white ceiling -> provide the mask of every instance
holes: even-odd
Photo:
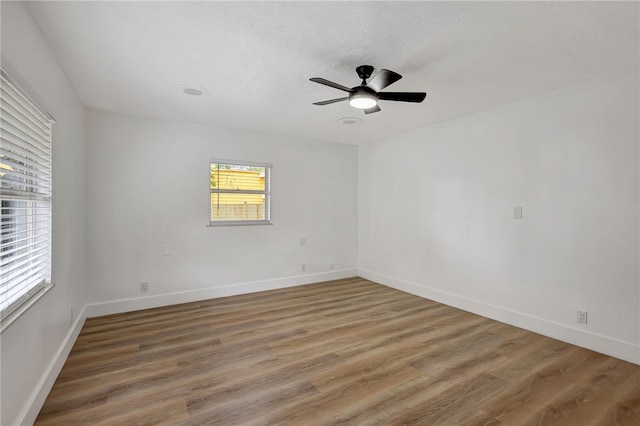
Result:
[[[569,86],[613,72],[639,66],[639,2],[201,2],[32,2],[29,7],[86,107],[99,110],[188,121],[314,139],[356,144],[375,140]],[[309,81],[309,77],[322,77],[350,87],[360,84],[354,68],[362,63],[393,70],[404,76],[386,91],[427,91],[427,98],[421,105],[381,101],[382,112],[366,115],[344,103],[313,107],[312,102],[341,97],[345,93]],[[187,96],[177,87],[182,84],[194,84],[211,90],[212,96]],[[337,118],[357,116],[364,120],[358,125],[338,124]]]

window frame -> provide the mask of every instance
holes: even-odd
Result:
[[[240,160],[233,160],[217,158],[211,158],[209,161],[209,220],[208,227],[233,226],[270,225],[272,225],[271,216],[271,185],[272,163],[261,162]],[[213,206],[211,199],[211,194],[239,194],[264,195],[265,202],[264,205],[264,213],[265,219],[257,220],[250,219],[248,220],[211,220],[212,216],[212,210]],[[231,166],[237,166],[258,167],[265,168],[265,187],[264,191],[256,190],[235,190],[231,189],[211,188],[211,166],[214,164],[223,164]]]
[[[2,226],[3,233],[0,237],[0,247],[5,249],[0,262],[15,256],[18,257],[3,264],[10,269],[4,271],[7,276],[0,275],[0,296],[4,299],[11,290],[18,290],[12,301],[5,306],[6,298],[0,305],[0,331],[5,329],[53,287],[52,278],[52,220],[53,198],[53,144],[55,119],[13,78],[4,69],[0,69],[4,94],[0,94],[0,102],[8,121],[0,126],[7,144],[2,153],[4,171],[1,177],[9,174],[0,190]],[[17,136],[9,130],[23,132],[24,136]],[[38,282],[29,280],[35,273],[38,277]],[[37,217],[45,217],[41,225]],[[15,244],[30,239],[30,243]],[[24,210],[23,216],[18,214],[18,210]],[[24,129],[34,133],[28,135]],[[21,234],[29,236],[15,238]],[[34,191],[35,187],[45,189]],[[6,186],[6,182],[16,182]],[[43,250],[44,254],[36,255]],[[20,265],[18,270],[15,261]]]

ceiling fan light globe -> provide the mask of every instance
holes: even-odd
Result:
[[[377,99],[373,95],[366,93],[357,93],[350,96],[349,100],[350,106],[360,109],[368,109],[373,107],[377,105]]]

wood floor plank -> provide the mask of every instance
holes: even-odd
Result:
[[[607,408],[593,417],[598,424],[619,425],[631,426],[636,425],[640,425],[640,377],[632,371],[631,371],[628,377],[620,383],[616,383],[611,391],[614,395],[610,397],[611,403]],[[634,366],[630,365],[631,370],[634,370]]]
[[[545,362],[533,368],[530,375],[511,378],[509,389],[504,392],[493,400],[479,407],[481,415],[476,414],[467,418],[470,423],[490,424],[499,423],[505,424],[520,423],[547,424],[546,422],[536,423],[534,420],[549,403],[561,400],[562,392],[575,392],[576,383],[589,371],[597,367],[610,358],[600,354],[571,346],[566,352],[555,352],[556,357],[545,358]]]
[[[531,420],[531,424],[561,425],[566,424],[570,421],[580,424],[587,424],[600,414],[603,407],[610,408],[606,405],[598,403],[604,402],[615,389],[634,369],[632,365],[623,361],[606,357],[601,357],[605,359],[582,368],[582,376],[575,379],[573,385],[564,390],[551,402],[542,407]]]
[[[175,374],[177,370],[175,362],[163,360],[149,363],[145,363],[100,375],[100,380],[90,377],[73,382],[61,383],[53,388],[48,398],[49,402],[41,409],[41,414],[56,415],[60,413],[69,412],[86,405],[93,406],[106,403],[110,395],[119,390],[135,386],[139,381],[143,381],[157,376],[160,370],[168,374]]]
[[[336,379],[330,388],[312,397],[306,398],[296,403],[290,403],[283,407],[276,407],[268,417],[269,424],[334,424],[343,411],[357,409],[359,405],[364,405],[369,400],[378,396],[397,384],[403,383],[416,377],[420,374],[408,365],[395,363],[388,365],[378,370],[366,368],[353,372],[347,377],[341,377]]]
[[[398,425],[403,424],[448,425],[640,425],[640,366],[629,363],[354,277],[348,279],[196,302],[88,319],[35,423],[39,425],[223,425],[230,424],[261,425],[283,424],[298,425]]]

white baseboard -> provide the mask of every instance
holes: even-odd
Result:
[[[228,285],[188,291],[168,293],[159,295],[125,299],[89,304],[85,308],[87,318],[165,306],[250,293],[321,282],[357,276],[357,269],[353,268],[320,273],[309,274],[266,280]]]
[[[23,425],[32,425],[35,421],[65,362],[82,328],[86,319],[85,308],[83,308],[75,320],[46,369],[40,381],[18,417],[18,424]]]
[[[640,365],[640,345],[635,344],[579,329],[574,328],[558,323],[543,319],[464,297],[459,295],[438,290],[391,277],[361,268],[358,271],[358,276],[408,293],[441,303],[521,328],[549,337],[592,350],[636,364]]]

